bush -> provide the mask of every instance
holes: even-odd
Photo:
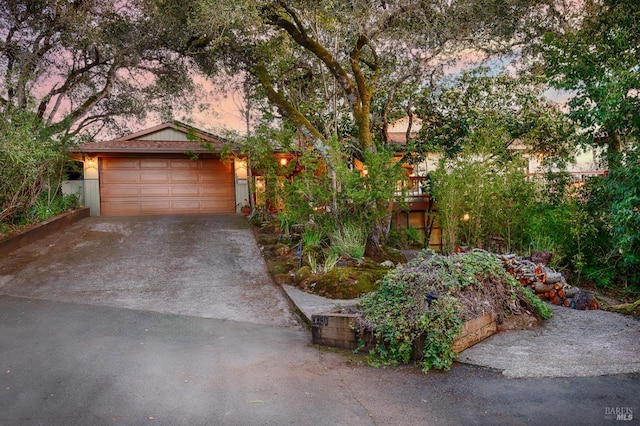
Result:
[[[359,260],[363,258],[365,253],[366,237],[366,233],[361,227],[356,224],[344,224],[341,228],[331,234],[331,251],[340,256]]]
[[[457,355],[452,350],[453,343],[461,328],[464,321],[490,313],[503,317],[528,311],[543,319],[551,317],[552,311],[528,289],[521,286],[504,269],[496,255],[481,251],[444,256],[428,251],[424,251],[407,265],[398,267],[383,278],[379,289],[362,297],[358,307],[363,316],[355,322],[358,329],[372,331],[379,343],[370,354],[372,363],[387,365],[404,364],[409,362],[416,342],[420,337],[424,337],[423,357],[418,363],[425,372],[433,368],[447,370]]]
[[[63,144],[55,140],[48,134],[41,121],[33,113],[8,110],[0,116],[0,222],[15,223],[17,218],[24,218],[31,207],[48,200],[53,200],[58,191],[62,176],[65,157]],[[44,198],[40,198],[44,191],[48,195]]]
[[[436,201],[438,220],[441,226],[446,252],[453,252],[457,246],[467,246],[502,251],[510,251],[521,250],[529,245],[525,234],[530,208],[535,204],[537,192],[535,184],[526,180],[522,157],[515,153],[496,155],[496,151],[504,148],[504,143],[498,130],[491,132],[484,129],[474,136],[473,143],[462,151],[456,158],[450,159],[444,157],[433,175],[433,195]]]

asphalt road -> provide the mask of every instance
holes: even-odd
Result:
[[[0,425],[148,425],[459,425],[463,424],[510,425],[530,424],[599,425],[617,423],[608,412],[615,409],[631,411],[636,424],[640,413],[640,374],[577,378],[510,379],[493,370],[457,364],[449,372],[424,374],[411,367],[377,369],[363,365],[356,355],[323,350],[311,346],[308,331],[298,328],[203,318],[111,307],[64,303],[2,296],[0,300]]]

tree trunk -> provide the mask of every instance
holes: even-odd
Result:
[[[377,262],[383,262],[386,258],[386,251],[385,247],[386,239],[386,227],[384,221],[380,220],[373,224],[371,231],[367,238],[365,249],[365,256],[369,257]]]

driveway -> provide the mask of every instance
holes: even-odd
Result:
[[[11,253],[0,260],[0,295],[64,302],[101,305],[261,324],[286,326],[298,324],[287,299],[280,288],[275,285],[270,277],[245,219],[237,215],[183,215],[179,216],[99,217],[86,218],[57,233]]]

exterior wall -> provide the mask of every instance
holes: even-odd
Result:
[[[143,136],[139,137],[138,140],[164,141],[188,141],[188,135],[183,132],[170,128],[168,128]]]
[[[63,195],[76,195],[78,198],[79,205],[84,205],[84,180],[66,180],[62,182],[62,191]]]
[[[100,216],[100,204],[99,181],[98,162],[100,160],[96,157],[86,157],[84,163],[84,205],[90,208],[90,216]]]
[[[246,160],[240,159],[235,159],[234,164],[236,207],[236,212],[240,214],[241,208],[245,205],[249,205],[249,201],[250,197],[249,192],[249,180]]]

